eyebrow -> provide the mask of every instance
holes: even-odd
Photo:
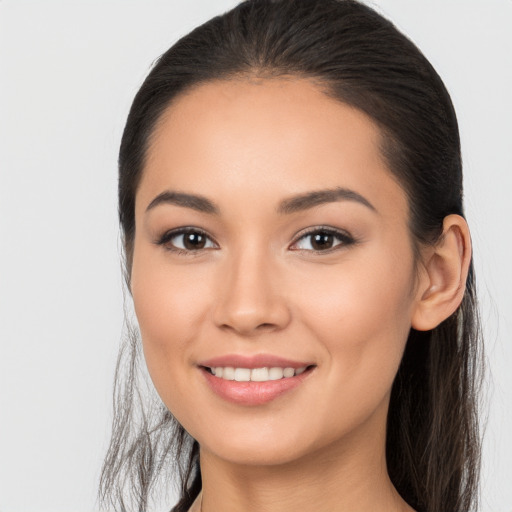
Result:
[[[220,209],[210,200],[203,196],[192,194],[173,191],[168,190],[156,196],[146,208],[146,212],[162,204],[173,204],[175,205],[193,209],[197,211],[209,214],[220,215]]]
[[[349,189],[338,187],[339,188],[321,190],[308,192],[285,199],[279,205],[277,209],[277,213],[284,215],[290,214],[306,210],[323,204],[341,201],[349,201],[358,203],[377,213],[376,208],[364,197],[358,193]],[[204,196],[176,191],[167,190],[156,196],[150,203],[146,209],[146,212],[162,204],[171,204],[192,209],[204,213],[215,215],[220,215],[220,208],[213,202]]]
[[[376,209],[368,200],[358,193],[349,189],[339,187],[334,189],[329,189],[309,192],[292,197],[281,202],[277,211],[281,214],[290,214],[309,209],[316,206],[323,204],[341,201],[350,201],[360,203],[376,213]]]

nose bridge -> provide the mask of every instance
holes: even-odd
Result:
[[[283,291],[279,286],[277,263],[266,244],[253,240],[243,246],[241,245],[231,252],[224,263],[224,268],[220,276],[218,300],[215,310],[215,321],[219,327],[230,328],[241,334],[247,335],[258,332],[262,329],[280,329],[286,326],[289,321],[290,317]]]

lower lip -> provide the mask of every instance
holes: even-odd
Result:
[[[240,405],[253,406],[265,404],[277,398],[300,385],[312,372],[313,368],[309,368],[301,374],[293,377],[283,378],[278,380],[262,382],[242,382],[227,380],[212,375],[209,371],[204,368],[200,368],[210,388],[219,396],[225,400]]]

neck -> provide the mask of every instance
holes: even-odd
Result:
[[[339,440],[299,459],[276,465],[256,465],[235,463],[228,461],[201,447],[200,457],[203,486],[202,512],[263,512],[292,512],[313,510],[320,512],[407,512],[414,512],[398,494],[389,478],[385,456],[385,429],[380,429],[383,435],[375,435],[375,428],[363,430],[351,435],[349,439]]]

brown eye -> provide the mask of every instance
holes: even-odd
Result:
[[[327,233],[319,233],[311,236],[311,245],[313,249],[318,250],[322,250],[332,248],[334,241],[334,235]]]
[[[329,229],[320,229],[318,228],[303,235],[293,246],[293,250],[302,250],[316,252],[326,252],[339,246],[339,248],[353,244],[355,241],[351,236],[346,233],[337,230]]]
[[[210,237],[201,231],[197,229],[188,228],[165,233],[155,244],[164,246],[167,250],[179,253],[193,253],[204,249],[217,248],[217,247]]]
[[[189,232],[191,233],[186,233],[182,235],[183,239],[183,245],[185,249],[194,250],[201,249],[205,247],[206,243],[206,237],[200,233],[194,232]]]

